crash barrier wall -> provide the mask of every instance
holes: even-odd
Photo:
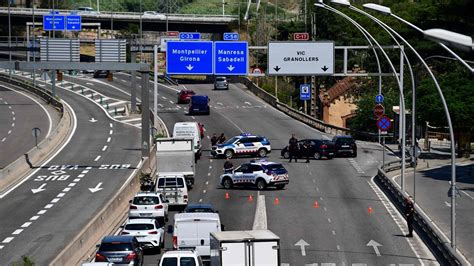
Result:
[[[139,191],[140,185],[140,178],[142,173],[150,162],[150,158],[144,158],[140,163],[133,173],[133,177],[126,183],[122,187],[104,206],[99,212],[69,243],[54,259],[50,264],[51,266],[74,265],[79,265],[86,261],[91,261],[97,244],[101,242],[103,236],[111,234],[114,228],[117,228],[123,220],[122,218],[127,211],[129,206],[129,200]]]
[[[421,209],[415,204],[414,226],[415,230],[418,234],[431,250],[441,265],[468,265],[466,261],[451,246],[448,239],[440,232],[438,228],[434,226],[434,221],[423,213]],[[405,200],[408,194],[402,191],[392,179],[387,176],[387,173],[396,170],[401,169],[401,160],[392,161],[378,167],[378,173],[374,180],[390,199],[403,215],[406,203]],[[411,158],[407,158],[409,161]]]
[[[51,132],[49,136],[41,141],[38,145],[30,150],[25,154],[1,170],[0,171],[0,191],[4,191],[19,181],[29,171],[34,167],[38,167],[41,163],[45,159],[63,143],[71,133],[72,127],[72,111],[67,108],[64,108],[61,102],[55,99],[42,89],[33,86],[20,80],[13,78],[11,79],[0,73],[0,80],[16,86],[21,89],[24,89],[37,95],[38,95],[46,101],[57,107],[57,108],[61,113],[61,118],[57,126]]]
[[[276,97],[262,89],[252,82],[249,78],[245,77],[236,77],[232,80],[244,84],[250,91],[263,100],[272,106],[293,118],[304,123],[325,133],[336,135],[351,135],[357,139],[375,141],[378,139],[378,134],[366,132],[362,132],[336,126],[328,124],[323,121],[319,120],[304,113],[296,110],[283,103],[279,102]]]

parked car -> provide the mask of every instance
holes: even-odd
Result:
[[[93,77],[96,78],[107,78],[110,72],[111,71],[105,70],[96,70],[94,73]]]
[[[178,104],[185,103],[189,103],[191,96],[195,95],[195,92],[192,90],[180,90],[178,93],[177,102]]]
[[[143,14],[144,17],[153,18],[166,19],[166,16],[163,14],[161,14],[155,11],[145,11]]]
[[[175,251],[168,251],[164,253],[158,265],[161,266],[202,266],[203,264],[201,259],[195,250],[177,250]]]
[[[341,155],[349,155],[353,157],[357,157],[357,146],[354,139],[350,136],[335,136],[332,141],[334,143],[335,149],[335,154],[336,156]]]
[[[141,246],[145,248],[154,249],[160,252],[161,248],[164,247],[164,224],[155,219],[129,219],[123,227],[121,235],[131,235],[136,237]]]
[[[82,15],[100,15],[100,12],[97,11],[91,7],[81,7],[77,8],[77,14]]]
[[[186,208],[185,208],[183,212],[188,213],[204,212],[205,213],[217,213],[219,212],[215,210],[211,204],[207,204],[199,203],[197,204],[188,204]]]
[[[271,151],[271,147],[270,143],[266,137],[256,135],[248,133],[243,133],[229,139],[223,143],[213,146],[211,151],[211,155],[215,157],[222,157],[231,158],[238,155],[249,155],[253,156],[266,157]]]
[[[168,219],[168,202],[162,194],[158,192],[140,192],[135,195],[133,199],[129,201],[130,205],[128,214],[129,218],[151,218],[158,219],[164,222],[164,221]]]
[[[189,105],[189,109],[188,113],[191,115],[196,114],[204,114],[209,115],[210,113],[210,108],[209,104],[210,100],[208,96],[206,95],[192,95],[190,99]]]
[[[226,77],[219,76],[215,78],[214,85],[214,90],[223,89],[227,90],[229,89],[229,85]]]
[[[95,262],[111,262],[115,265],[141,265],[143,262],[143,251],[136,237],[128,235],[121,236],[105,236],[101,242],[98,246],[98,250],[95,256]]]
[[[331,140],[312,139],[304,139],[297,142],[299,148],[297,152],[297,158],[301,158],[306,156],[305,151],[303,144],[306,142],[308,142],[310,150],[309,152],[309,156],[314,159],[318,160],[324,157],[328,159],[332,159],[335,155],[334,144]],[[287,145],[281,151],[281,156],[286,159],[290,159],[290,153]]]

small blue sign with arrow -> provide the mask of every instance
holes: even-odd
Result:
[[[166,58],[166,72],[171,75],[175,74],[194,75],[209,75],[213,74],[213,42],[209,41],[167,41]]]
[[[68,15],[70,16],[66,16],[66,30],[71,31],[81,31],[82,27],[81,20],[81,16],[77,15]]]
[[[215,63],[214,74],[217,75],[248,75],[248,42],[238,42],[216,41],[214,44],[214,65]]]
[[[65,30],[65,16],[61,15],[44,15],[43,18],[43,28],[45,31],[49,31],[53,30],[60,31]],[[53,22],[54,19],[54,24]]]
[[[300,100],[310,100],[311,96],[310,88],[310,84],[300,84]]]
[[[384,99],[384,96],[380,94],[376,96],[375,99],[376,103],[381,104],[379,103],[383,103]]]

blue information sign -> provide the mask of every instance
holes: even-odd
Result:
[[[300,100],[310,100],[311,96],[310,88],[310,84],[300,84]]]
[[[44,15],[43,18],[43,27],[45,31],[57,30],[58,31],[65,30],[65,16],[61,15]],[[53,22],[54,19],[54,24]]]
[[[223,34],[223,40],[226,41],[238,41],[239,39],[239,34],[234,32],[228,32]]]
[[[80,31],[82,26],[81,23],[81,16],[77,15],[68,15],[70,16],[66,16],[66,30],[71,31]]]
[[[379,94],[379,96],[378,94],[375,98],[376,103],[381,104],[379,103],[383,103],[384,99],[384,96]]]
[[[179,38],[182,40],[197,40],[201,39],[201,34],[197,32],[183,32],[179,33]]]
[[[167,41],[166,70],[167,74],[179,74],[202,75],[213,75],[213,42],[209,41]]]
[[[214,66],[215,64],[214,73],[216,75],[248,75],[248,42],[237,42],[215,41],[214,44]]]

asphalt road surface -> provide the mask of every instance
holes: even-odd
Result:
[[[57,117],[53,110],[51,115],[47,112],[52,110],[40,99],[21,90],[7,83],[0,83],[0,151],[0,169],[11,163],[34,147],[36,143],[32,133],[33,128],[39,128],[41,132],[36,141],[40,142],[51,132],[53,125],[52,119]]]

